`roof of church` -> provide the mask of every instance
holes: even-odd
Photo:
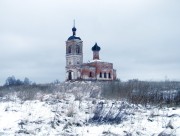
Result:
[[[101,48],[97,45],[97,43],[95,43],[95,45],[92,47],[92,51],[100,51]]]
[[[77,37],[73,35],[69,37],[68,40],[72,40],[77,39],[81,40],[81,38],[79,37]]]

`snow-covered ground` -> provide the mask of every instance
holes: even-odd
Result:
[[[0,136],[4,136],[8,135],[13,136],[35,135],[42,136],[128,136],[132,135],[134,136],[139,135],[152,136],[159,136],[170,135],[180,136],[180,108],[178,107],[165,108],[153,107],[144,107],[140,105],[135,105],[127,103],[122,101],[108,100],[97,98],[90,98],[88,95],[75,93],[75,91],[71,92],[61,92],[50,94],[38,94],[37,98],[36,100],[24,101],[21,100],[15,96],[11,99],[7,99],[6,97],[0,98]]]

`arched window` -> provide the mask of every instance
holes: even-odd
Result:
[[[102,73],[100,71],[100,78],[102,78]]]
[[[92,72],[90,72],[89,75],[89,77],[92,77]]]
[[[111,73],[110,74],[109,72],[108,77],[111,78]]]
[[[106,71],[104,74],[104,78],[106,78]]]
[[[68,53],[71,53],[71,47],[68,47]]]
[[[77,44],[76,49],[76,53],[78,53],[79,55],[80,51],[80,48]]]
[[[68,80],[72,80],[72,72],[70,70],[68,73]]]

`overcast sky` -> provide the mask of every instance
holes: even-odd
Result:
[[[77,35],[83,40],[84,62],[92,59],[92,54],[91,47],[97,42],[101,49],[100,54],[100,58],[104,61],[112,62],[119,78],[124,81],[129,79],[152,80],[165,80],[165,78],[172,80],[180,80],[180,0],[28,0],[0,0],[0,84],[4,84],[7,77],[12,75],[22,80],[26,77],[37,83],[44,83],[51,82],[57,79],[61,81],[65,81],[65,42],[72,33],[73,20],[76,20]]]

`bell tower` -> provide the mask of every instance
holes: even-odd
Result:
[[[81,75],[81,69],[83,61],[83,42],[80,37],[76,37],[76,30],[77,30],[75,26],[75,22],[74,20],[74,25],[72,29],[72,36],[69,37],[66,42],[66,80],[75,80],[80,79]]]

